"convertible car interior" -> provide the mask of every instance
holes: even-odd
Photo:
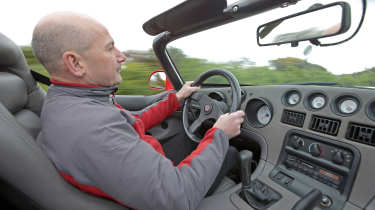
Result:
[[[204,72],[195,78],[194,85],[201,85],[201,90],[185,101],[183,108],[159,125],[147,132],[159,139],[166,151],[167,156],[172,155],[181,160],[197,145],[205,131],[220,114],[240,110],[245,111],[245,120],[241,128],[241,134],[229,143],[239,150],[240,169],[237,173],[228,175],[231,180],[210,196],[203,199],[198,209],[203,210],[213,209],[218,210],[258,209],[299,210],[317,209],[332,210],[370,210],[375,209],[375,87],[360,87],[336,84],[328,82],[315,82],[261,85],[244,85],[238,75],[224,69],[216,68]],[[34,141],[40,130],[40,113],[46,93],[37,82],[41,76],[30,70],[21,50],[15,43],[0,33],[0,205],[12,209],[127,209],[117,203],[82,192],[63,180],[51,162]],[[188,0],[148,20],[143,26],[145,32],[155,37],[153,49],[164,70],[166,79],[178,91],[186,80],[180,70],[178,64],[168,52],[167,45],[176,40],[203,31],[263,13],[299,4],[301,0],[242,0],[229,4],[224,0]],[[357,0],[364,10],[359,22],[353,23],[350,13],[353,0],[314,5],[306,10],[259,26],[256,40],[260,46],[288,44],[295,47],[301,42],[308,41],[317,46],[329,46],[351,41],[361,27],[366,11],[366,0]],[[327,11],[334,7],[340,9],[339,24],[317,31],[307,33],[305,27],[299,32],[290,33],[288,25],[283,33],[277,34],[279,28],[300,17]],[[129,110],[137,111],[164,97],[169,91],[167,87],[164,92],[149,96],[116,96],[117,103]],[[348,37],[334,43],[324,43],[319,40],[353,32]],[[210,77],[222,77],[226,84],[213,84]]]

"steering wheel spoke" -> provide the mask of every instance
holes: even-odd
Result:
[[[189,127],[189,131],[194,134],[195,134],[198,129],[202,126],[202,122],[200,118],[199,118],[193,122]]]
[[[212,118],[216,120],[223,114],[224,114],[223,112],[218,105],[215,104],[213,108],[212,113],[210,116],[212,116],[209,118]]]

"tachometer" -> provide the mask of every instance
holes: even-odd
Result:
[[[263,125],[267,125],[270,121],[272,117],[271,111],[269,107],[266,105],[264,105],[258,109],[257,114],[257,119],[259,123]]]

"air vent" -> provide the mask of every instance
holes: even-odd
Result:
[[[296,112],[294,111],[284,110],[282,117],[281,122],[291,125],[299,127],[303,127],[304,122],[306,114],[304,113]]]
[[[354,123],[350,123],[346,134],[346,138],[350,140],[370,145],[375,146],[375,128],[363,125],[356,124]]]
[[[339,120],[331,119],[319,116],[313,115],[312,118],[311,122],[310,127],[311,130],[330,135],[336,136],[339,130],[340,125],[340,121]]]

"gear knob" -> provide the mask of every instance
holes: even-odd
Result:
[[[251,183],[251,161],[252,163],[253,153],[250,151],[246,150],[242,150],[239,154],[240,161],[241,165],[241,177],[242,187],[245,188],[249,188]]]

